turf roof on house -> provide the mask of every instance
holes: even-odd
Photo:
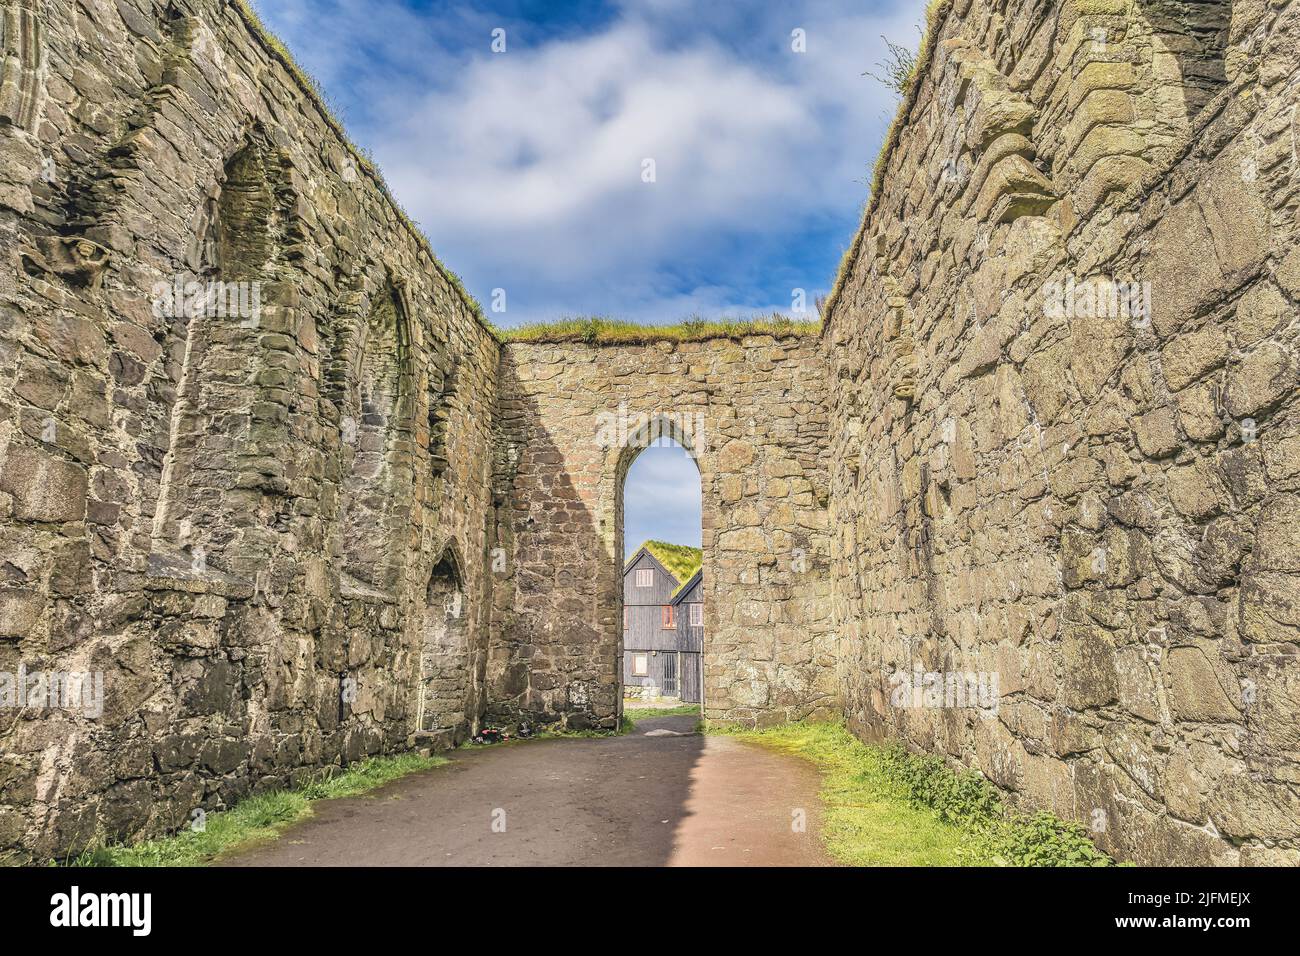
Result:
[[[702,549],[652,539],[645,541],[633,556],[633,559],[643,549],[650,553],[678,582],[678,586],[673,593],[674,597],[702,566]],[[629,560],[625,566],[625,570],[633,563]]]

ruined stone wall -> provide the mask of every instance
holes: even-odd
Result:
[[[0,0],[0,830],[0,860],[34,858],[182,827],[192,815],[370,753],[461,741],[483,716],[611,727],[619,715],[621,484],[652,422],[693,450],[702,476],[706,595],[705,714],[757,724],[844,712],[864,737],[900,737],[981,770],[1017,802],[1084,822],[1104,847],[1139,862],[1300,862],[1300,426],[1297,409],[1300,27],[1294,1],[954,0],[946,5],[818,342],[798,336],[646,345],[500,344],[298,75],[230,0]],[[957,676],[974,701],[911,693],[911,675]],[[33,674],[87,676],[75,699],[17,678]]]
[[[494,402],[499,348],[473,306],[301,82],[232,3],[221,0],[3,0],[0,4],[0,664],[0,827],[0,859],[46,857],[94,842],[165,832],[250,793],[293,783],[314,768],[413,745],[443,746],[466,736],[483,711]],[[103,708],[25,696],[14,678],[39,673],[102,675]],[[224,314],[172,300],[188,281],[235,294]]]
[[[754,336],[747,339],[617,346],[507,344],[500,373],[501,458],[498,472],[501,573],[494,588],[495,609],[488,672],[491,710],[507,719],[562,720],[570,727],[613,726],[621,708],[622,484],[629,467],[652,433],[674,438],[693,453],[701,474],[705,603],[704,712],[713,719],[766,724],[835,712],[835,692],[830,636],[825,526],[825,384],[816,342],[803,337]]]
[[[839,289],[829,305],[824,345],[831,376],[831,565],[845,713],[860,735],[900,737],[980,770],[1021,804],[1083,822],[1104,848],[1139,863],[1300,863],[1300,404],[1297,400],[1300,263],[1297,101],[1300,90],[1300,15],[1294,2],[1155,3],[1139,0],[955,3],[947,5]],[[920,674],[995,676],[999,693],[991,703],[910,692]],[[1134,309],[1115,309],[1116,290]]]

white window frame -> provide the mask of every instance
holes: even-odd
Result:
[[[649,568],[636,569],[635,576],[635,586],[639,588],[648,588],[653,587],[654,581],[654,574],[653,569]]]
[[[632,672],[633,676],[641,677],[648,676],[648,665],[649,655],[645,653],[637,653],[632,655]]]
[[[697,627],[703,626],[703,607],[702,603],[690,603],[690,626]]]

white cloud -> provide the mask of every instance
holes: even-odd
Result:
[[[321,73],[327,89],[348,81],[370,110],[359,138],[371,145],[396,195],[430,235],[436,250],[484,301],[493,287],[506,288],[511,306],[504,323],[565,313],[604,312],[671,322],[686,314],[789,309],[788,295],[756,292],[803,232],[836,223],[846,245],[866,190],[865,183],[894,95],[861,73],[882,57],[881,34],[912,41],[923,0],[902,0],[901,12],[873,13],[848,0],[813,4],[790,14],[763,4],[687,4],[678,0],[626,0],[615,18],[592,33],[569,34],[529,47],[512,26],[507,53],[493,55],[488,46],[490,20],[464,12],[455,23],[407,10],[395,0],[333,0],[330,17],[310,16],[323,2],[279,0],[270,18],[294,40],[304,33],[308,65]],[[829,285],[836,262],[820,260],[790,281],[815,293]],[[350,38],[379,49],[386,64],[358,64]],[[792,53],[788,33],[794,25],[807,31],[808,53]],[[640,179],[645,158],[656,161],[656,183]]]
[[[815,126],[794,90],[706,50],[668,51],[656,48],[643,25],[626,24],[594,37],[474,61],[455,89],[426,95],[401,127],[376,145],[395,189],[416,211],[429,210],[428,226],[433,233],[471,238],[485,249],[504,240],[520,258],[511,268],[600,275],[616,264],[659,252],[676,231],[708,223],[710,230],[749,222],[757,205],[786,211],[788,200],[773,194],[773,182],[786,182]],[[648,157],[656,162],[656,183],[642,182],[642,162]]]

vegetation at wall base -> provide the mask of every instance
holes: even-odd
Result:
[[[875,746],[861,742],[840,722],[793,723],[762,731],[710,726],[709,732],[725,734],[811,760],[823,773],[824,837],[827,849],[837,861],[850,865],[1098,866],[1114,866],[1114,861],[1093,844],[1081,827],[1044,812],[1024,814],[1006,805],[994,787],[977,771],[954,771],[940,756],[912,754],[899,744]]]
[[[700,706],[696,704],[686,704],[677,706],[660,708],[632,708],[624,710],[623,720],[629,731],[634,728],[640,722],[651,719],[675,716],[694,716],[700,714]]]
[[[522,739],[529,740],[578,739],[600,739],[620,736],[629,732],[632,727],[625,717],[620,723],[619,727],[615,729],[588,728],[579,730],[575,729],[550,729],[542,731],[531,738],[515,738],[510,742],[515,742]]]
[[[497,749],[501,747],[547,740],[604,739],[621,736],[631,733],[639,722],[654,718],[673,716],[691,716],[700,714],[699,704],[687,704],[672,707],[652,708],[626,708],[616,729],[587,728],[583,729],[565,729],[554,726],[543,729],[528,737],[514,736],[507,740],[496,743],[465,743],[458,749],[467,750]]]
[[[205,865],[222,855],[276,838],[284,829],[311,816],[315,801],[359,796],[406,775],[431,769],[447,763],[446,758],[408,754],[374,757],[359,762],[340,772],[335,768],[326,768],[298,789],[271,792],[247,798],[230,809],[207,814],[202,830],[186,829],[174,835],[130,845],[103,846],[92,848],[63,863],[70,866],[99,867],[161,867]]]

